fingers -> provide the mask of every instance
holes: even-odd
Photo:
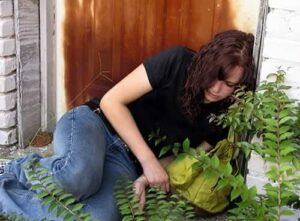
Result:
[[[146,195],[145,190],[148,185],[148,182],[145,176],[142,175],[142,176],[137,179],[134,183],[133,187],[134,191],[137,196],[139,200],[139,210],[143,210],[145,205],[146,197]]]
[[[165,192],[169,192],[170,189],[169,178],[166,174],[166,176],[162,178],[160,177],[152,181],[153,182],[147,181],[149,182],[149,186],[152,187],[158,188]]]
[[[146,196],[145,191],[142,191],[141,195],[140,193],[139,202],[139,210],[144,210],[145,203],[146,199]]]
[[[150,185],[150,187],[158,188],[159,189],[165,192],[169,192],[170,190],[170,186],[169,182],[164,182],[166,183],[154,184]]]

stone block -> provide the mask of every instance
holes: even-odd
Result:
[[[16,124],[16,112],[15,110],[13,111],[0,111],[0,128],[3,129],[9,128],[15,126]]]
[[[12,0],[1,0],[0,3],[0,17],[5,17],[14,15],[13,14],[13,4]]]
[[[7,38],[3,39],[0,39],[0,56],[7,56],[15,54],[15,39]]]
[[[12,18],[7,18],[9,19],[0,19],[0,37],[10,37],[14,35],[14,23]]]
[[[8,92],[13,90],[16,89],[16,76],[14,73],[13,75],[5,76],[0,76],[0,93]]]
[[[16,143],[17,141],[17,135],[16,128],[12,128],[14,129],[4,130],[0,130],[0,145],[11,145]]]
[[[10,57],[6,58],[0,58],[0,76],[2,75],[6,75],[10,73],[15,70],[16,70],[16,58],[14,57]]]
[[[0,110],[8,110],[13,109],[16,105],[16,101],[17,95],[16,97],[16,92],[11,92],[13,93],[8,93],[0,94]]]

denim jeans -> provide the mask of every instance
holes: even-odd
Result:
[[[90,213],[95,218],[105,221],[115,221],[120,220],[120,215],[113,194],[115,183],[118,179],[125,176],[132,180],[136,179],[138,175],[134,164],[130,159],[124,147],[126,144],[116,135],[111,134],[104,124],[100,117],[86,106],[82,105],[73,109],[65,114],[59,121],[56,126],[53,143],[55,154],[48,158],[43,158],[36,154],[33,154],[17,160],[11,161],[8,165],[5,173],[0,176],[0,213],[6,214],[13,212],[21,214],[30,220],[39,220],[45,217],[50,220],[59,220],[53,215],[48,214],[47,209],[35,196],[35,192],[30,190],[28,186],[26,176],[22,167],[30,159],[35,158],[39,160],[40,164],[49,169],[51,176],[68,192],[73,194],[82,202],[86,205],[84,209]]]

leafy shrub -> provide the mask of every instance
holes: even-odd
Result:
[[[133,190],[133,183],[125,178],[118,181],[115,191],[115,197],[116,197],[118,206],[123,217],[122,221],[146,221],[144,220],[153,221],[183,221],[191,219],[195,216],[194,212],[194,208],[185,200],[183,198],[176,194],[167,195],[165,192],[160,190],[156,188],[151,188],[147,189],[145,210],[143,211],[139,210],[139,201]]]

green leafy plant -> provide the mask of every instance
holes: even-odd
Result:
[[[63,217],[65,221],[73,220],[88,221],[93,220],[90,214],[82,210],[85,204],[78,203],[76,199],[73,195],[69,193],[65,193],[64,189],[57,184],[49,174],[49,171],[41,166],[38,161],[32,160],[25,165],[25,169],[28,180],[31,185],[30,189],[36,191],[36,196],[41,200],[43,204],[48,206],[48,213],[55,213],[56,218]]]
[[[117,202],[118,206],[123,217],[122,220],[125,221],[141,221],[145,220],[152,221],[183,221],[191,219],[195,216],[194,212],[194,208],[185,200],[183,198],[176,194],[167,195],[165,192],[160,190],[156,188],[148,188],[146,196],[146,203],[144,211],[139,210],[139,201],[136,196],[133,190],[133,183],[124,178],[118,181],[115,188],[115,195]]]
[[[289,98],[285,91],[290,88],[284,85],[284,72],[278,71],[277,73],[271,74],[267,78],[273,78],[273,81],[265,81],[260,84],[256,93],[239,91],[236,95],[237,102],[229,109],[228,113],[221,116],[212,118],[225,126],[232,125],[236,122],[243,128],[239,130],[247,133],[250,139],[254,137],[259,138],[259,142],[241,142],[237,144],[248,156],[250,151],[254,151],[262,157],[264,161],[268,163],[269,167],[265,174],[269,182],[264,187],[265,194],[261,195],[257,195],[255,189],[249,189],[244,185],[239,186],[240,191],[241,202],[237,203],[237,207],[231,211],[232,215],[228,219],[236,219],[275,220],[281,220],[282,215],[293,215],[292,211],[286,207],[289,203],[290,198],[297,196],[297,191],[299,191],[299,161],[297,157],[297,152],[299,152],[299,146],[296,142],[295,131],[296,122],[299,121],[299,113],[295,107],[295,101]],[[252,121],[248,126],[244,118]]]
[[[8,214],[7,216],[3,215],[0,214],[0,221],[29,221],[29,220],[25,218],[25,217],[20,214],[12,213]]]
[[[177,154],[182,151],[196,158],[197,162],[193,165],[193,169],[202,169],[211,171],[207,174],[213,174],[220,177],[219,181],[216,188],[221,189],[227,186],[232,188],[230,199],[232,201],[239,199],[236,203],[236,207],[230,210],[229,220],[275,220],[279,221],[283,215],[293,215],[288,206],[298,207],[299,203],[299,189],[300,181],[299,172],[300,166],[299,162],[300,120],[300,106],[296,105],[294,100],[289,98],[285,92],[290,88],[284,84],[284,72],[279,70],[277,73],[270,74],[267,81],[263,81],[259,86],[256,93],[250,91],[246,91],[242,88],[238,89],[233,96],[234,104],[230,106],[227,112],[217,116],[212,115],[210,121],[215,121],[218,125],[229,128],[229,137],[234,137],[239,139],[230,140],[230,144],[235,149],[234,158],[238,155],[240,150],[248,159],[252,151],[260,155],[269,166],[265,174],[269,181],[264,187],[265,194],[258,194],[255,186],[248,188],[244,181],[244,177],[239,174],[239,168],[232,163],[220,166],[220,161],[217,155],[211,152],[206,153],[203,151],[188,147],[187,141],[177,145],[173,153]],[[156,139],[155,144],[162,142],[167,138],[161,138],[152,134],[151,139]],[[174,145],[165,145],[161,155],[174,148]],[[250,141],[255,137],[258,142]]]
[[[40,202],[48,207],[48,214],[55,214],[56,218],[63,218],[64,221],[68,221],[72,220],[79,221],[90,221],[94,220],[91,215],[83,210],[84,204],[77,202],[76,198],[71,194],[65,192],[63,188],[58,185],[53,179],[48,170],[39,164],[38,160],[34,159],[27,163],[24,167],[27,178],[30,185],[30,189],[36,192],[36,197],[42,201]],[[17,221],[20,220],[24,221],[28,220],[20,214],[11,213],[4,216],[7,220]],[[42,220],[47,220],[47,218],[43,218]]]

